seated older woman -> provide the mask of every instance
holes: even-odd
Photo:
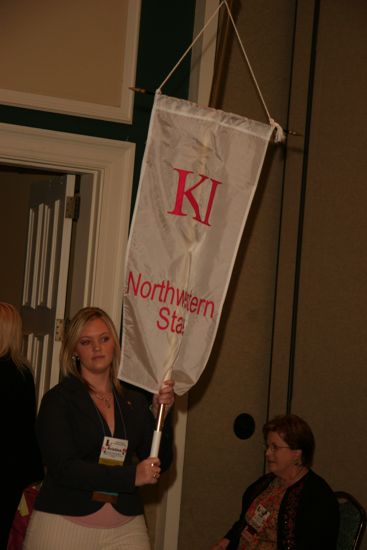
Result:
[[[246,550],[335,550],[339,523],[338,505],[333,492],[325,480],[311,470],[315,444],[313,434],[307,423],[297,415],[281,415],[266,423],[263,428],[266,448],[266,458],[268,473],[249,486],[243,495],[241,515],[224,537],[211,549]]]

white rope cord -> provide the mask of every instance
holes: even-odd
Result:
[[[249,69],[253,82],[256,88],[263,106],[268,118],[270,123],[272,119],[258,84],[253,70],[240,37],[239,33],[236,26],[228,5],[226,0],[223,1],[227,9],[228,15],[231,21],[238,40]]]
[[[271,116],[257,81],[255,75],[248,57],[242,42],[237,28],[226,0],[223,1],[220,6],[224,3],[227,9],[228,15],[231,21],[239,43],[244,56],[254,84],[265,111],[268,118],[269,123],[275,130],[275,136],[274,138],[275,142],[283,142],[285,139],[285,135],[283,130],[279,123],[275,122]]]
[[[282,128],[271,116],[257,81],[255,75],[244,47],[230,10],[228,5],[227,0],[222,0],[215,11],[210,17],[202,29],[195,38],[163,81],[157,90],[157,93],[161,93],[161,90],[181,63],[183,60],[193,47],[223,5],[225,5],[231,22],[235,32],[248,67],[252,79],[267,116],[270,125],[276,130],[274,138],[275,142],[281,142],[285,140],[285,135]]]

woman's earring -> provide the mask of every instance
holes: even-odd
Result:
[[[80,364],[80,360],[78,355],[74,354],[72,356],[72,360],[75,366],[78,367]]]

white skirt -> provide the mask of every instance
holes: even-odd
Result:
[[[23,547],[24,550],[151,550],[145,520],[143,514],[136,517],[122,526],[111,528],[100,528],[86,527],[72,522],[59,515],[33,510],[27,531]]]

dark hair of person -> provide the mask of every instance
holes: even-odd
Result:
[[[269,432],[276,432],[289,446],[293,450],[301,450],[302,452],[301,459],[304,466],[309,468],[312,465],[315,447],[315,443],[314,436],[311,429],[305,420],[294,414],[288,415],[279,415],[268,421],[263,427],[263,434],[266,441]]]

